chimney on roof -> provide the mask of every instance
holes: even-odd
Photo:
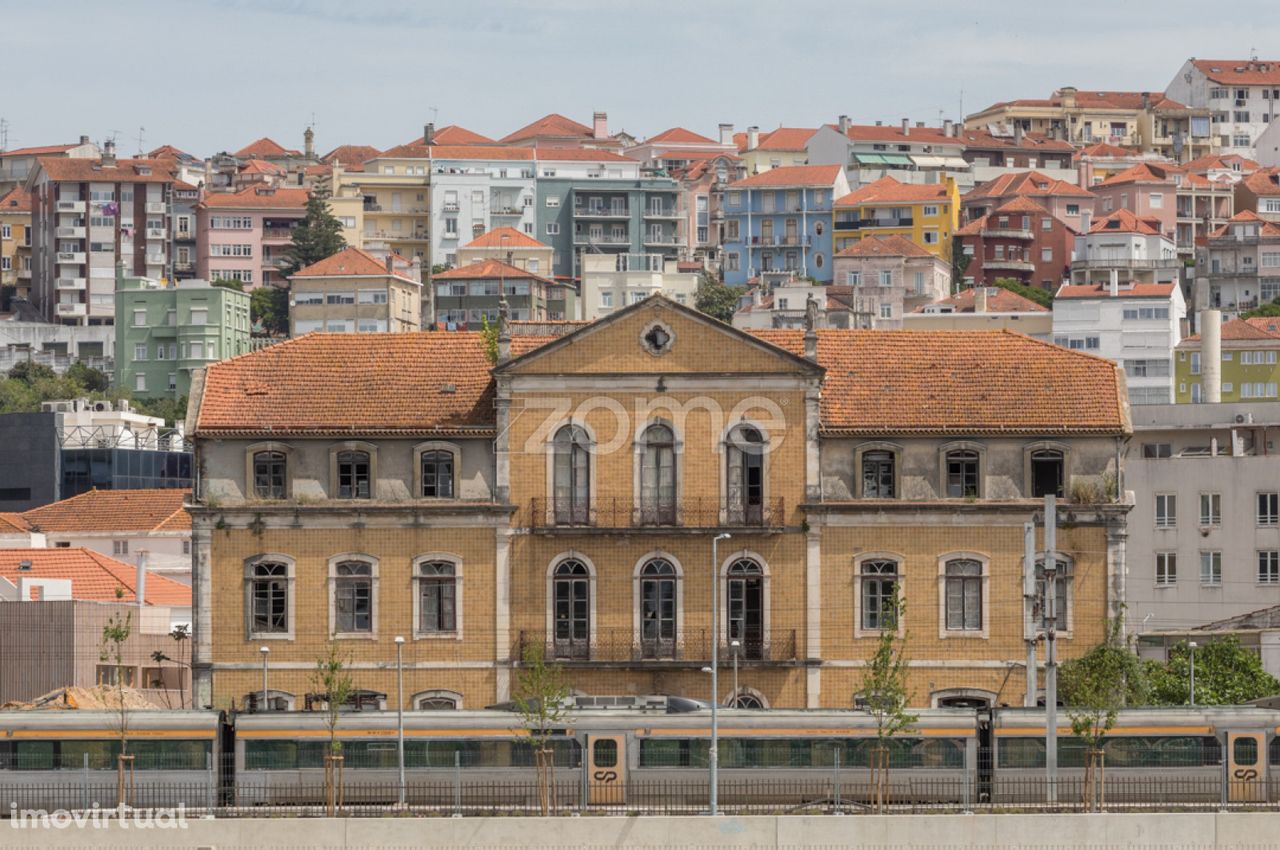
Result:
[[[908,136],[910,128],[910,122],[908,118],[902,118],[901,121],[901,128],[903,136]]]
[[[946,119],[943,123],[943,135],[947,137],[952,137],[954,132],[954,125],[951,119]]]
[[[79,140],[79,145],[88,145],[90,142],[90,137],[86,135],[80,135]]]
[[[1199,321],[1201,333],[1201,364],[1203,379],[1203,391],[1202,398],[1205,403],[1221,403],[1221,337],[1222,315],[1219,310],[1208,309],[1201,311]]]
[[[609,138],[607,120],[607,113],[602,111],[593,112],[593,123],[592,138],[598,140],[603,140]]]
[[[314,132],[311,127],[307,127],[304,132],[304,151],[305,157],[309,160],[314,159]]]
[[[1014,126],[1014,146],[1021,146],[1023,139],[1023,127],[1021,122],[1015,119]]]
[[[759,128],[756,126],[749,126],[747,129],[747,142],[746,147],[747,151],[757,149],[759,142]]]
[[[394,262],[392,253],[389,252],[385,258],[384,264],[387,276],[390,276],[394,274]]]
[[[838,124],[839,130],[842,135],[847,135],[850,125],[849,115],[843,114],[838,117]]]
[[[1082,209],[1080,213],[1080,234],[1086,234],[1090,231],[1092,215],[1092,211],[1087,209]],[[1081,259],[1088,259],[1085,257]]]
[[[145,588],[147,568],[147,559],[148,553],[146,550],[138,551],[137,560],[137,566],[135,586],[135,601],[139,608],[145,607]]]
[[[1149,109],[1151,104],[1150,93],[1144,90],[1141,94],[1141,106],[1144,111]]]
[[[1061,100],[1061,106],[1068,109],[1076,108],[1076,100],[1077,88],[1073,87],[1063,87],[1057,93]]]
[[[424,125],[423,134],[423,145],[432,145],[434,136],[434,123],[428,123]]]
[[[984,313],[988,312],[988,289],[985,285],[981,285],[975,288],[974,309],[975,313]]]
[[[105,167],[112,167],[116,165],[115,144],[113,140],[107,140],[102,146],[101,165]]]
[[[734,125],[731,123],[721,123],[719,126],[719,140],[721,145],[733,145],[733,139]]]
[[[758,285],[751,290],[752,304],[753,306],[758,307],[762,306],[762,286]]]

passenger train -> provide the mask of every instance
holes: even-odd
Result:
[[[132,711],[127,716],[126,802],[141,807],[185,805],[189,808],[319,805],[324,798],[324,755],[330,735],[323,712],[246,712],[229,717],[214,711]],[[658,697],[581,697],[552,737],[554,783],[561,805],[696,810],[708,801],[709,706],[693,699]],[[1126,710],[1106,738],[1105,796],[1108,803],[1278,803],[1280,770],[1280,710],[1245,706]],[[780,809],[866,801],[876,720],[867,711],[722,709],[719,713],[719,797],[722,805],[775,805]],[[891,802],[956,805],[1037,803],[1045,800],[1045,715],[1043,709],[920,709],[916,723],[889,743]],[[406,799],[410,806],[499,809],[537,806],[535,755],[519,716],[509,704],[482,710],[414,711],[403,714]],[[0,711],[0,818],[12,809],[73,809],[117,805],[120,713],[107,711]],[[343,712],[336,729],[343,758],[343,800],[346,805],[394,804],[399,792],[397,715],[386,711]],[[1059,800],[1078,799],[1086,755],[1059,713]]]

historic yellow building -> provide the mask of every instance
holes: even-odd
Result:
[[[1122,376],[1108,362],[1001,332],[764,331],[748,335],[656,295],[591,324],[503,326],[495,365],[480,334],[314,335],[211,367],[194,388],[190,418],[201,476],[193,512],[196,695],[203,704],[242,705],[261,692],[264,660],[274,702],[302,707],[316,660],[334,640],[368,700],[395,705],[396,635],[401,637],[409,707],[479,707],[510,698],[519,659],[532,646],[562,665],[573,688],[585,693],[710,695],[704,668],[716,646],[724,663],[719,699],[777,707],[851,706],[882,628],[897,628],[907,644],[914,704],[1021,703],[1025,682],[1022,589],[1023,529],[1048,491],[1064,497],[1059,545],[1062,653],[1066,658],[1095,644],[1123,598],[1125,505],[1116,503],[1118,442],[1130,431]],[[897,594],[907,603],[901,623],[885,618],[884,601]],[[713,594],[719,610],[718,630],[710,626]]]

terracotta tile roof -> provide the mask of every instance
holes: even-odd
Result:
[[[917,257],[932,257],[930,253],[901,235],[872,235],[860,239],[852,245],[838,252],[835,257],[863,257],[886,256]]]
[[[336,162],[349,172],[356,172],[363,171],[363,163],[378,156],[380,152],[377,148],[365,145],[341,145],[322,157],[323,162],[329,164]]]
[[[0,550],[0,576],[15,585],[22,577],[71,580],[73,599],[106,602],[134,602],[137,567],[84,548],[55,548],[51,549],[16,549]],[[146,604],[180,607],[190,607],[192,603],[191,587],[154,573],[147,573],[145,588]],[[31,562],[28,570],[18,569],[21,562]]]
[[[296,150],[286,149],[268,137],[262,137],[232,154],[237,158],[301,157],[301,153]]]
[[[30,529],[29,524],[25,519],[21,513],[11,512],[0,512],[0,534],[23,533],[29,533]]]
[[[1104,157],[1109,158],[1127,158],[1139,155],[1135,151],[1107,143],[1096,143],[1080,149],[1077,154],[1078,157],[1088,156],[1092,158]]]
[[[1170,298],[1177,283],[1146,283],[1134,282],[1130,284],[1123,284],[1119,287],[1117,298],[1153,298],[1166,299]],[[1064,284],[1058,289],[1055,299],[1068,299],[1077,298],[1082,299],[1109,298],[1109,284],[1105,283],[1095,284]]]
[[[1164,92],[1145,92],[1133,91],[1129,92],[1084,90],[1077,90],[1074,95],[1078,108],[1101,109],[1137,110],[1142,108],[1144,96],[1151,108],[1176,109],[1186,108],[1184,105],[1165,96]],[[1061,106],[1065,103],[1063,91],[1055,91],[1051,97],[1046,99],[1017,99],[994,104],[982,112],[1008,106]]]
[[[991,215],[986,215],[975,219],[959,227],[954,234],[956,236],[981,236],[982,231],[987,227]]]
[[[1033,150],[1042,152],[1053,151],[1064,153],[1073,153],[1075,149],[1070,142],[1052,138],[1042,133],[1024,133],[1020,139],[1012,135],[997,135],[985,130],[960,128],[956,132],[955,138],[962,142],[967,149]]]
[[[1136,233],[1146,235],[1161,235],[1158,219],[1154,219],[1138,217],[1128,209],[1119,209],[1101,218],[1094,220],[1090,227],[1089,233],[1111,232],[1120,233]]]
[[[991,181],[978,185],[964,196],[964,200],[987,198],[1000,198],[1012,195],[1053,196],[1064,196],[1094,198],[1093,193],[1073,183],[1053,178],[1035,170],[1024,172],[1003,174]]]
[[[987,306],[986,313],[1050,313],[1049,309],[1029,299],[1001,287],[986,287]],[[975,313],[976,307],[977,287],[970,287],[948,298],[937,302],[936,305],[952,306],[955,313]],[[914,313],[926,313],[930,304],[915,308]]]
[[[1280,333],[1271,331],[1269,324],[1277,320],[1263,317],[1246,320],[1237,318],[1223,323],[1221,329],[1221,340],[1226,341],[1280,340]],[[1201,334],[1195,334],[1184,338],[1176,347],[1181,348],[1187,342],[1198,343],[1201,339]]]
[[[759,138],[757,150],[772,151],[801,151],[806,150],[809,139],[817,132],[817,128],[796,128],[780,127],[767,133],[762,133]]]
[[[30,213],[32,209],[32,197],[22,186],[16,186],[0,198],[0,214],[7,213]]]
[[[1264,219],[1252,210],[1243,210],[1237,213],[1225,224],[1216,229],[1209,238],[1216,238],[1228,236],[1231,223],[1258,223],[1260,227],[1260,233],[1264,236],[1280,236],[1280,226]]]
[[[1209,60],[1192,60],[1193,65],[1212,81],[1227,85],[1280,85],[1280,62],[1265,60]]]
[[[173,189],[176,191],[184,191],[195,192],[199,190],[200,187],[189,184],[184,181],[175,179],[173,183]]]
[[[509,147],[490,145],[424,145],[420,141],[399,146],[383,152],[375,159],[393,159],[400,158],[442,160],[499,160],[510,161],[533,160],[535,151],[531,148]]]
[[[934,201],[945,203],[950,201],[946,184],[918,184],[902,183],[887,174],[872,183],[835,200],[835,207],[847,207],[873,203],[917,202]]]
[[[23,516],[33,529],[42,533],[71,533],[78,532],[155,531],[167,523],[172,530],[190,529],[190,518],[183,508],[183,500],[189,491],[177,489],[103,490],[95,489],[74,497],[28,511]]]
[[[228,209],[277,209],[300,210],[306,206],[310,193],[306,188],[268,188],[252,185],[235,192],[210,193],[199,203],[200,207]]]
[[[1243,178],[1242,183],[1254,194],[1260,196],[1269,196],[1280,195],[1280,167],[1272,167],[1259,170]]]
[[[69,144],[36,146],[0,151],[0,158],[7,157],[18,157],[37,156],[53,154],[64,153],[73,148],[80,146],[80,143]]]
[[[553,113],[540,118],[500,139],[499,142],[503,144],[543,137],[577,137],[590,138],[594,135],[592,128],[572,120],[560,114]]]
[[[1280,338],[1280,319],[1273,317],[1254,317],[1242,320],[1249,325],[1270,335]]]
[[[1122,382],[1114,362],[1006,331],[898,331],[819,329],[818,333],[818,363],[826,369],[821,404],[823,431],[868,434],[1119,434],[1131,432]],[[803,354],[803,330],[757,330],[750,333],[794,354]]]
[[[993,210],[993,214],[1010,213],[1048,214],[1047,208],[1025,195],[1015,195],[1013,198],[1001,204]]]
[[[730,188],[781,187],[832,187],[843,168],[837,164],[825,165],[784,166],[754,175],[730,184]]]
[[[485,233],[463,246],[463,248],[508,248],[512,249],[529,248],[538,248],[549,249],[549,246],[512,227],[505,226],[496,228]]]
[[[194,159],[191,155],[171,145],[166,144],[156,148],[148,153],[146,158],[166,158],[181,159],[185,158]]]
[[[1235,154],[1222,155],[1210,154],[1200,157],[1184,164],[1182,168],[1189,172],[1203,174],[1210,170],[1236,171],[1244,175],[1257,170],[1261,166],[1257,162]]]
[[[115,166],[103,166],[100,159],[64,158],[39,158],[39,165],[53,181],[87,182],[94,181],[131,183],[170,183],[174,180],[171,171],[173,160],[157,159],[117,159]]]
[[[719,144],[716,140],[701,135],[682,127],[673,127],[646,140],[641,144],[655,144],[659,143],[674,144]]]
[[[355,246],[348,246],[339,252],[301,269],[289,278],[349,277],[354,276],[388,277],[384,261]],[[399,266],[407,266],[409,261],[394,253],[390,256]],[[407,279],[398,268],[392,276]]]
[[[257,159],[249,159],[239,169],[239,173],[248,173],[252,174],[259,173],[273,175],[278,175],[287,174],[286,169],[280,166],[265,160]]]
[[[464,145],[491,145],[497,143],[493,139],[457,125],[448,125],[435,131],[433,138],[433,143],[439,145],[455,146]]]
[[[905,135],[900,125],[890,124],[888,125],[851,125],[845,135],[854,142],[864,141],[877,142],[914,143],[937,145],[962,146],[963,142],[956,137],[948,136],[939,128],[910,126]]]
[[[458,430],[492,429],[495,420],[488,361],[483,337],[478,332],[421,332],[392,334],[313,333],[254,352],[219,362],[208,367],[195,430],[196,435],[277,433],[318,435],[408,433],[445,433]]]
[[[1165,183],[1172,182],[1174,174],[1181,172],[1176,166],[1141,162],[1104,180],[1101,186],[1107,186],[1131,183]]]
[[[529,279],[551,284],[556,283],[539,275],[494,259],[484,259],[459,268],[452,269],[432,275],[433,281],[446,280],[468,280],[505,278],[520,279]]]

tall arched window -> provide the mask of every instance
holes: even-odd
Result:
[[[556,434],[553,442],[554,462],[554,485],[553,494],[555,523],[563,525],[588,525],[590,514],[590,461],[591,441],[585,430],[578,425],[565,425]]]
[[[585,659],[590,656],[590,572],[585,564],[575,559],[567,559],[556,566],[552,579],[553,603],[553,651],[556,658]]]
[[[423,561],[418,565],[419,619],[417,631],[422,634],[444,634],[457,632],[457,572],[455,564],[450,561]]]
[[[764,481],[763,463],[764,453],[764,437],[760,430],[751,425],[741,425],[731,430],[727,443],[727,479],[726,483],[727,509],[727,521],[731,524],[758,526],[763,523]]]
[[[644,430],[640,477],[640,520],[643,525],[673,525],[676,520],[676,488],[675,442],[673,430],[665,424],[654,424]]]
[[[899,578],[897,561],[888,559],[863,561],[860,568],[861,596],[861,629],[868,630],[894,629],[897,624],[898,583]]]
[[[671,562],[662,558],[654,558],[643,566],[640,573],[640,629],[641,653],[643,658],[669,658],[674,656],[677,630],[677,571]]]
[[[744,558],[736,561],[728,567],[726,580],[727,610],[727,636],[730,643],[738,641],[740,657],[748,659],[759,659],[763,657],[764,637],[764,575],[760,564],[751,559]]]

